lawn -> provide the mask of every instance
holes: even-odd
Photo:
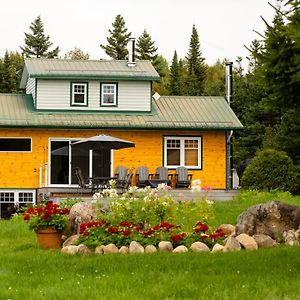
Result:
[[[244,299],[300,299],[300,282],[298,276],[300,265],[299,253],[300,247],[279,247],[271,249],[261,249],[257,251],[246,251],[231,253],[191,253],[179,254],[163,253],[136,255],[108,255],[84,257],[64,255],[57,251],[37,249],[34,233],[28,230],[26,222],[16,220],[0,221],[0,279],[1,283],[0,294],[0,299],[90,299],[130,299],[134,300],[151,299]],[[215,215],[214,224],[235,223],[237,215],[251,205],[279,197],[286,203],[300,204],[300,197],[291,197],[285,194],[263,194],[248,193],[230,202],[219,202],[215,204]]]

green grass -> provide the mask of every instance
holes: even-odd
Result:
[[[120,300],[125,299],[137,300],[150,299],[207,299],[230,300],[241,299],[245,300],[260,299],[300,299],[300,283],[298,276],[300,265],[299,253],[300,247],[279,247],[271,249],[261,249],[257,251],[246,251],[231,253],[192,253],[178,254],[164,253],[137,255],[114,255],[82,257],[64,255],[57,251],[39,249],[36,245],[34,233],[28,230],[27,224],[21,220],[0,221],[0,299],[48,299],[90,299]],[[267,201],[275,195],[259,194],[256,200],[251,200],[252,195],[248,194],[236,200],[228,202],[219,202],[215,204],[215,223],[234,223],[238,214],[251,205]],[[286,195],[279,195],[284,202],[300,204],[300,197],[294,198]]]

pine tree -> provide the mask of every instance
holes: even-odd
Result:
[[[136,48],[137,56],[136,54],[137,59],[144,60],[149,60],[153,63],[156,60],[157,56],[156,52],[158,48],[154,46],[156,45],[155,44],[151,37],[147,32],[148,31],[144,30],[137,40]]]
[[[49,48],[54,44],[50,41],[50,37],[44,33],[44,28],[43,23],[39,15],[30,25],[30,29],[33,33],[25,33],[25,45],[20,47],[24,56],[26,57],[49,58],[57,58],[59,51],[59,46],[50,51]]]
[[[3,59],[0,60],[0,92],[5,93],[14,93],[18,92],[19,88],[18,87],[20,79],[24,61],[22,55],[21,55],[17,52],[12,52],[6,51]]]
[[[101,44],[100,47],[105,50],[106,54],[113,59],[120,60],[125,60],[128,54],[127,46],[129,39],[131,36],[131,32],[128,33],[127,30],[128,30],[125,26],[125,22],[122,16],[121,15],[117,15],[115,19],[114,23],[112,23],[112,29],[109,29],[110,36],[108,37],[107,38],[108,45]]]
[[[202,95],[204,90],[204,81],[206,77],[207,66],[204,62],[205,60],[202,56],[200,49],[200,45],[198,33],[195,25],[193,25],[188,54],[186,58],[187,60],[188,73],[187,84],[187,91],[189,95]]]
[[[181,95],[182,93],[182,82],[180,66],[178,60],[177,52],[175,51],[173,56],[172,63],[170,67],[170,74],[169,93],[171,95]]]

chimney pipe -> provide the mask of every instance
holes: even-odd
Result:
[[[232,67],[233,63],[231,62],[226,62],[226,98],[229,105],[231,105],[232,101]]]
[[[135,58],[135,38],[131,38],[129,39],[128,56],[128,61],[127,63],[128,67],[134,67],[136,65]]]

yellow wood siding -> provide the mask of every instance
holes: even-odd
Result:
[[[147,131],[115,131],[109,130],[105,131],[93,130],[45,130],[0,129],[0,137],[32,137],[32,153],[4,152],[0,152],[0,188],[39,188],[39,173],[40,165],[48,162],[48,152],[49,138],[82,138],[92,136],[102,133],[135,142],[135,148],[122,149],[114,151],[114,160],[113,162],[114,170],[117,165],[123,165],[129,168],[131,167],[148,166],[150,173],[154,173],[157,166],[163,165],[163,136],[169,135],[192,136],[190,135],[202,136],[202,170],[190,170],[189,172],[193,174],[193,179],[201,179],[202,183],[202,187],[207,186],[217,189],[222,189],[226,188],[226,141],[224,132],[201,132]],[[135,175],[132,181],[135,182]],[[174,173],[174,169],[170,172]]]

